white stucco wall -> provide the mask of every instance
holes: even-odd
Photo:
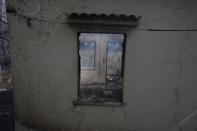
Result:
[[[197,6],[197,1],[193,0],[56,0],[7,0],[9,8],[15,8],[20,15],[8,13],[10,48],[11,46],[12,65],[15,105],[16,118],[31,127],[35,128],[57,130],[61,128],[63,130],[72,131],[173,131],[178,130],[189,131],[193,131],[197,130],[197,79],[197,43]],[[84,106],[73,106],[72,102],[77,98],[78,75],[77,38],[76,30],[70,27],[66,23],[67,14],[72,12],[99,13],[111,14],[110,13],[142,16],[139,26],[135,29],[128,31],[127,35],[124,84],[124,99],[125,105],[120,107]],[[37,19],[31,19],[29,27],[26,18],[21,15]],[[151,31],[146,29],[153,29],[170,30],[168,31]]]

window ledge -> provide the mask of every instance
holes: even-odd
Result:
[[[80,105],[84,106],[82,105],[87,106],[124,106],[125,104],[126,103],[116,102],[107,102],[109,101],[104,102],[92,101],[85,101],[75,100],[77,101],[73,101],[73,105]]]

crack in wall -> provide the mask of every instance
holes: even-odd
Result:
[[[184,31],[192,31],[190,32],[195,31],[197,31],[197,29],[158,29],[154,28],[156,29],[151,28],[153,29],[149,28],[145,29],[147,28],[138,28],[135,30],[146,31],[158,31],[162,32],[169,31],[177,32]]]
[[[180,114],[180,111],[178,107],[180,100],[180,86],[182,78],[183,68],[183,66],[184,62],[182,56],[183,58],[183,54],[181,51],[179,58],[179,73],[178,77],[177,84],[174,90],[175,98],[175,120],[176,126],[178,129],[178,131],[182,131],[182,129],[179,125],[178,114]]]
[[[182,76],[184,72],[184,66],[185,62],[184,59],[184,55],[187,53],[190,46],[190,40],[188,34],[186,34],[187,43],[181,47],[180,51],[178,64],[179,68],[179,71],[178,78],[176,86],[174,90],[175,98],[175,122],[176,124],[174,128],[173,129],[173,130],[176,129],[179,131],[182,131],[182,127],[180,127],[184,124],[181,120],[181,123],[178,118],[178,115],[181,113],[179,108],[178,106],[180,102],[181,98],[180,100],[180,89],[182,78]]]
[[[67,24],[67,22],[61,22],[48,20],[40,19],[36,17],[32,17],[28,16],[18,13],[16,9],[13,7],[7,7],[7,13],[12,14],[15,16],[24,17],[22,18],[28,19],[26,20],[30,22],[32,20],[37,21],[50,23],[63,24]]]
[[[36,17],[32,17],[24,15],[18,12],[17,11],[14,7],[7,7],[7,13],[12,14],[16,16],[19,16],[24,18],[27,19],[27,24],[31,26],[31,23],[29,23],[33,20],[36,21],[49,23],[62,24],[67,24],[66,20],[64,23],[63,21],[61,22],[48,20],[42,19],[40,19]],[[161,32],[166,31],[171,31],[175,32],[178,31],[176,32],[183,31],[187,31],[185,32],[190,31],[188,32],[192,31],[190,32],[195,31],[193,32],[197,31],[197,30],[196,28],[192,29],[167,29],[151,28],[135,28],[135,30],[144,31],[157,31]]]

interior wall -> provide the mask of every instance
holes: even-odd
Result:
[[[180,130],[187,131],[195,131],[197,128],[197,94],[197,83],[196,79],[197,75],[197,43],[196,45],[197,37],[197,1],[193,0],[112,0],[54,0],[7,0],[8,17],[9,27],[9,42],[11,50],[14,92],[16,119],[28,126],[39,129],[51,130],[88,131],[172,131]],[[123,92],[125,105],[116,107],[110,106],[105,107],[101,106],[74,106],[72,102],[76,100],[78,87],[78,70],[77,31],[69,26],[66,22],[67,14],[72,12],[101,13],[111,14],[110,13],[142,16],[139,27],[127,31],[127,37],[125,63],[124,84]]]

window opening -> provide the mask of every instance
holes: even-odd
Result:
[[[78,40],[79,38],[79,46],[80,72],[79,95],[79,100],[82,102],[122,102],[123,76],[123,67],[124,47],[125,35],[123,34],[118,34],[96,33],[79,33]],[[94,69],[92,70],[86,70],[88,69]]]

